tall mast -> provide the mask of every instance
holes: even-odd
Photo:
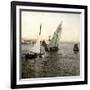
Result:
[[[41,27],[42,27],[40,23],[40,28],[39,37],[41,34]],[[40,55],[41,53],[41,40],[40,42]]]
[[[41,35],[41,27],[42,27],[40,23],[40,30],[39,35]]]

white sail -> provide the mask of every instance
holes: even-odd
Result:
[[[54,33],[51,41],[50,42],[49,47],[58,47],[59,45],[59,39],[60,41],[62,27],[60,26],[62,26],[62,22],[61,22]]]
[[[40,54],[41,52],[41,43],[40,45],[41,39],[41,24],[40,26],[40,30],[38,38],[35,45],[30,49],[30,51],[35,53]]]
[[[36,53],[40,53],[40,38],[38,38],[35,45],[30,49],[30,51]]]

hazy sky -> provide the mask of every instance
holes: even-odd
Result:
[[[62,28],[61,41],[77,42],[81,41],[80,40],[80,14],[63,13],[58,13],[42,12],[35,12],[27,11],[23,11],[21,15],[22,15],[22,23],[21,21],[22,29],[22,38],[27,39],[36,39],[38,36],[40,29],[40,24],[42,25],[41,32],[41,36],[42,34],[41,38],[47,40],[50,35],[52,36],[54,32],[57,28],[61,21],[63,21]]]

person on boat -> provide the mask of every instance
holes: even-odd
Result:
[[[44,39],[42,42],[42,46],[43,46],[46,52],[48,52],[49,51],[46,43]]]
[[[76,55],[79,51],[79,49],[78,44],[74,44],[73,51]]]
[[[45,48],[43,44],[43,41],[40,41],[40,52],[39,57],[42,58],[44,56],[45,52]]]

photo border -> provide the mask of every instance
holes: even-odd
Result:
[[[11,4],[11,87],[12,89],[17,88],[24,88],[39,87],[44,87],[55,86],[59,86],[72,85],[87,84],[88,80],[87,79],[87,42],[88,44],[87,39],[87,11],[88,13],[87,8],[89,7],[82,5],[74,5],[64,4],[60,4],[44,3],[40,3],[30,2],[26,2],[12,1]],[[16,63],[17,65],[16,58],[17,53],[16,55],[17,51],[16,50],[17,46],[16,48],[17,44],[16,46],[17,42],[16,37],[17,36],[16,27],[16,6],[19,6],[17,5],[22,6],[33,6],[46,7],[61,8],[66,8],[79,9],[83,9],[84,11],[84,37],[85,35],[84,40],[84,67],[85,65],[84,70],[84,81],[80,81],[64,82],[60,82],[50,83],[30,84],[23,84],[17,85],[16,81],[17,77],[16,72],[17,71],[16,68]]]

